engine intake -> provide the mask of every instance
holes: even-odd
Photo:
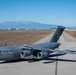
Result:
[[[29,50],[23,50],[25,51],[20,52],[20,56],[23,57],[29,56],[33,53]]]
[[[38,58],[41,59],[46,58],[50,55],[49,54],[48,52],[39,52],[37,55]]]

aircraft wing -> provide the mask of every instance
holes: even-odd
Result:
[[[49,50],[49,51],[61,53],[72,54],[76,54],[76,51],[70,50]]]
[[[48,49],[42,49],[42,51],[46,51],[53,52],[63,53],[70,54],[76,54],[76,51],[72,50],[60,50]],[[38,48],[38,50],[39,50],[39,49]]]
[[[34,48],[34,50],[44,51],[47,52],[47,51],[50,52],[54,52],[61,53],[72,54],[76,54],[76,51],[72,50],[56,50],[45,48]]]
[[[46,48],[33,47],[27,48],[29,47],[25,48],[24,47],[23,51],[20,52],[20,54],[21,58],[26,59],[30,58],[35,59],[42,59],[50,57],[58,56],[68,54],[76,54],[76,51],[70,50],[57,50]],[[53,55],[53,53],[57,54],[58,55]],[[32,55],[32,56],[31,57],[31,55]],[[35,56],[35,57],[34,58],[34,56]]]
[[[56,52],[61,53],[72,54],[76,54],[76,51],[72,50],[57,50],[46,48],[41,48],[35,47],[31,48],[33,47],[27,48],[29,47],[26,48],[24,49],[36,51],[47,52]]]

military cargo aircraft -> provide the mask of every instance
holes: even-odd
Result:
[[[76,51],[65,50],[61,51],[63,50],[54,50],[60,46],[60,43],[57,42],[59,38],[63,32],[65,28],[66,27],[60,26],[58,26],[55,32],[49,42],[47,43],[34,44],[28,45],[18,45],[8,46],[4,46],[0,47],[0,60],[8,61],[12,60],[23,59],[33,59],[31,60],[36,59],[42,59],[40,60],[44,59],[48,59],[51,55],[52,53],[56,52],[60,53],[65,54],[65,53],[76,54]]]

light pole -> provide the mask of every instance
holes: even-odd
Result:
[[[55,67],[55,75],[58,75],[58,55],[57,57]],[[59,46],[58,49],[59,51]],[[58,54],[58,53],[57,52],[57,54]]]

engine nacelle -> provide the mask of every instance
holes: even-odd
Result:
[[[20,56],[23,57],[29,56],[33,53],[29,50],[23,50],[25,51],[20,52]]]
[[[50,55],[49,54],[48,52],[39,52],[37,55],[38,58],[41,59],[46,58]]]

